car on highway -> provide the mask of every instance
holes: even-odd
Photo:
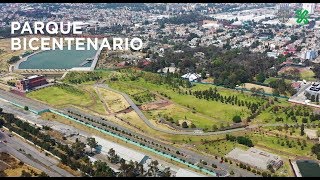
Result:
[[[10,137],[14,136],[12,134],[8,134],[9,138]]]

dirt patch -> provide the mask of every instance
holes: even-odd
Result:
[[[172,103],[166,100],[161,99],[161,100],[145,104],[140,106],[140,109],[143,110],[153,110],[165,107],[171,104],[172,104]]]
[[[7,153],[3,152],[1,152],[0,155],[0,171],[3,171],[6,176],[11,177],[17,177],[21,176],[23,171],[24,171],[27,173],[31,174],[31,176],[35,176],[39,175],[42,171],[39,170],[24,163]],[[5,167],[5,169],[1,169],[4,167]],[[3,166],[4,165],[6,166]]]
[[[256,88],[257,89],[261,88],[267,93],[272,93],[273,92],[273,88],[272,88],[265,86],[255,84],[249,83],[245,83],[244,85],[244,89],[245,88],[249,90],[252,88]]]

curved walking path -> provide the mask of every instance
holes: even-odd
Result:
[[[96,84],[93,86],[103,88],[114,92],[122,95],[133,109],[138,115],[145,123],[147,125],[151,128],[158,131],[165,133],[177,135],[196,135],[200,136],[211,135],[215,135],[227,133],[237,131],[245,130],[245,128],[239,128],[222,131],[210,132],[204,132],[200,133],[194,132],[178,132],[166,130],[160,128],[153,125],[150,121],[143,113],[139,108],[131,99],[128,95],[124,93],[113,89],[108,86],[109,85],[103,84]]]

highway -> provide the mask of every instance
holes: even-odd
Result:
[[[34,147],[30,145],[23,140],[17,137],[13,136],[14,137],[9,137],[7,131],[3,132],[0,132],[0,140],[2,141],[6,140],[7,142],[8,143],[0,142],[0,152],[7,152],[7,153],[12,155],[17,158],[21,161],[44,172],[50,176],[51,177],[73,177],[73,175],[62,169],[57,166],[59,162],[58,160],[51,157],[49,157],[39,151]]]

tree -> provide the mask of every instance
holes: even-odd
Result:
[[[182,124],[183,129],[184,128],[188,128],[188,126],[186,122],[184,121]]]
[[[24,106],[24,110],[27,111],[29,110],[29,107],[28,106]]]
[[[3,111],[3,108],[0,107],[0,115]]]
[[[20,177],[31,177],[32,175],[28,172],[27,172],[24,170],[23,169]]]
[[[196,127],[192,122],[191,127],[192,128],[196,128]]]
[[[77,139],[76,138],[76,142],[72,144],[72,149],[74,153],[76,159],[78,159],[83,156],[83,155],[85,151],[85,149],[84,149],[86,145],[82,142]]]
[[[300,132],[301,137],[302,135],[303,137],[305,133],[304,132],[304,124],[302,122]]]
[[[90,146],[91,150],[91,154],[92,153],[92,149],[97,147],[98,145],[98,144],[95,139],[95,138],[90,137],[88,138],[87,139],[87,145]]]
[[[147,174],[148,176],[157,177],[158,173],[159,170],[158,165],[159,164],[157,160],[153,160],[155,161],[150,161],[152,162],[148,165],[149,169],[147,170]]]
[[[233,122],[236,123],[240,123],[241,121],[241,117],[238,115],[237,115],[233,117]]]
[[[41,172],[38,176],[39,177],[49,177],[45,172]]]
[[[162,172],[162,173],[161,177],[170,177],[171,175],[170,167],[166,167]]]
[[[115,172],[104,162],[103,162],[100,160],[96,161],[94,163],[95,170],[93,174],[94,177],[113,177],[115,176]]]
[[[20,57],[18,56],[14,56],[12,57],[7,61],[10,63],[14,63],[19,61],[20,59]]]
[[[111,162],[112,163],[118,163],[119,159],[120,159],[118,155],[116,154],[114,149],[112,148],[110,148],[108,152],[108,158]]]
[[[256,80],[259,82],[263,83],[265,81],[266,77],[265,77],[264,73],[260,72],[262,73],[260,73],[256,76]]]
[[[214,131],[218,130],[218,129],[217,125],[213,124],[215,125],[212,125],[212,130]]]
[[[206,78],[206,72],[203,70],[201,73],[201,78],[204,79]]]

